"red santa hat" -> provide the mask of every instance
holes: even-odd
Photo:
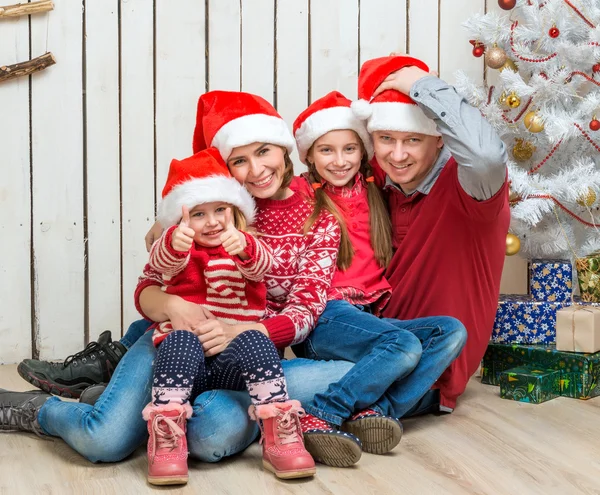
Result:
[[[408,96],[396,90],[387,90],[374,97],[374,92],[389,75],[405,67],[415,66],[429,73],[429,67],[420,60],[406,56],[388,56],[367,61],[362,66],[359,74],[358,85],[358,100],[351,105],[356,117],[367,121],[367,128],[369,132],[378,131],[393,131],[412,132],[435,136],[441,136],[434,121],[426,116],[416,103]]]
[[[232,177],[218,149],[208,148],[182,160],[172,159],[170,166],[167,180],[162,192],[162,201],[158,208],[157,219],[165,229],[178,223],[182,216],[182,207],[186,206],[190,209],[200,204],[221,201],[237,206],[245,216],[248,224],[253,224],[255,213],[255,204],[252,197],[245,188]]]
[[[328,132],[336,130],[350,130],[355,131],[363,143],[369,159],[373,157],[373,144],[364,123],[355,116],[351,108],[351,101],[339,92],[333,91],[315,101],[297,117],[293,125],[293,130],[299,154],[300,160],[305,163],[307,153],[315,141]]]
[[[196,125],[193,138],[193,148],[194,154],[211,146],[218,149],[223,159],[227,161],[233,148],[254,143],[268,143],[285,147],[290,153],[294,148],[294,140],[285,122],[270,103],[259,96],[243,92],[221,91],[211,91],[200,96],[197,109]]]

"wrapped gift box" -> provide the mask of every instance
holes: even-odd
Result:
[[[600,302],[600,253],[596,253],[586,257],[576,259],[575,263],[579,288],[582,300],[586,302]]]
[[[499,378],[500,384],[500,394],[502,398],[523,402],[536,403],[541,403],[560,396],[560,371],[534,369],[527,367],[516,367],[501,373]]]
[[[532,260],[529,267],[530,273],[530,293],[535,300],[553,302],[567,302],[571,301],[572,289],[572,266],[569,261],[561,260]]]
[[[502,295],[499,302],[491,338],[494,343],[550,344],[555,342],[556,332],[556,317],[557,311],[571,303],[538,301],[526,295]]]
[[[584,353],[594,353],[600,351],[600,308],[589,305],[576,305],[560,309],[557,313],[556,332],[556,349],[560,351],[566,351]]]
[[[583,399],[587,399],[600,395],[600,353],[588,354],[557,351],[554,345],[511,345],[490,343],[482,362],[482,383],[499,385],[499,377],[502,372],[516,367],[526,366],[531,368],[560,371],[561,375],[561,396]]]

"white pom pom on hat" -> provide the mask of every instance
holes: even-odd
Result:
[[[351,108],[354,114],[357,118],[361,120],[365,120],[369,119],[372,115],[373,110],[368,100],[361,99],[353,102],[352,101]]]

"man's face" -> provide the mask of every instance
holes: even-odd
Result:
[[[391,131],[374,131],[373,136],[375,156],[382,169],[390,178],[393,182],[400,186],[404,192],[412,192],[418,187],[434,165],[443,144],[441,137],[409,132]]]

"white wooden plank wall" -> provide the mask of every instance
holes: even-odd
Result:
[[[455,69],[463,69],[479,80],[483,80],[483,60],[472,57],[467,33],[460,25],[471,13],[485,11],[486,0],[179,0],[176,5],[155,0],[55,0],[55,11],[34,16],[0,21],[0,64],[12,64],[52,51],[58,64],[38,74],[0,84],[3,106],[0,121],[0,239],[0,363],[16,362],[31,356],[57,360],[77,351],[107,328],[117,338],[138,315],[133,306],[133,291],[147,256],[143,237],[151,225],[171,159],[186,157],[190,152],[197,97],[208,89],[242,90],[258,94],[275,104],[289,126],[308,103],[335,89],[355,99],[359,65],[371,58],[407,51],[425,61],[451,83]],[[496,10],[495,0],[486,1]]]

